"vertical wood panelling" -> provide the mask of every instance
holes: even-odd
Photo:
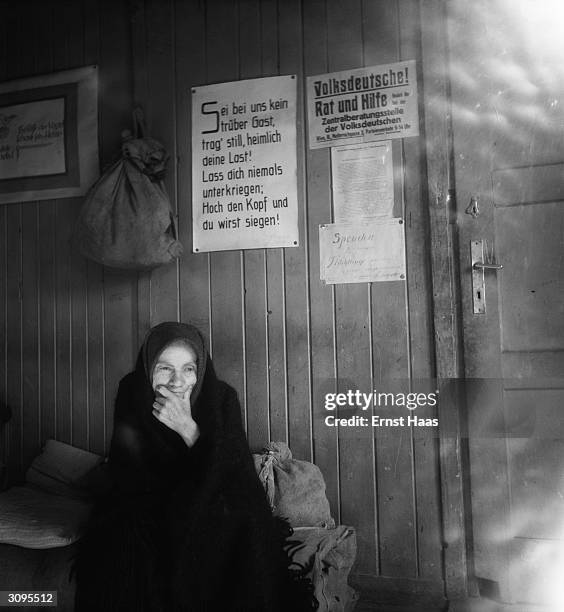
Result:
[[[411,430],[396,431],[376,430],[375,440],[376,456],[376,473],[378,508],[378,538],[380,571],[383,575],[417,577],[417,562],[412,470],[413,462]],[[373,333],[374,377],[375,385],[394,379],[403,379],[399,386],[405,388],[408,384],[409,373],[405,286],[403,282],[373,283],[371,290]],[[397,3],[375,2],[363,2],[365,46],[365,64],[370,65],[383,64],[399,60],[399,28]],[[400,142],[396,140],[393,144],[394,164],[401,169],[402,159]],[[405,206],[401,183],[395,190],[395,199],[401,203],[398,212],[405,217]]]
[[[286,317],[286,306],[284,298],[284,261],[282,249],[267,249],[265,257],[266,290],[267,328],[268,378],[268,401],[270,428],[270,439],[288,442],[289,432],[288,398],[286,376],[287,352]]]
[[[82,201],[81,197],[65,200],[69,232],[66,246],[68,250],[70,289],[70,354],[71,358],[70,437],[73,444],[83,448],[88,447],[87,353],[87,312],[86,308],[87,298],[87,261],[74,250],[71,243],[73,230]],[[84,66],[84,34],[82,2],[74,2],[66,11],[70,25],[68,36],[66,66]]]
[[[104,312],[103,281],[101,267],[93,262],[88,262],[87,328],[88,332],[87,345],[87,362],[88,384],[87,394],[88,402],[88,449],[99,454],[104,454],[109,442],[107,438],[106,405],[105,350],[104,327],[105,329]]]
[[[38,386],[39,403],[38,422],[38,437],[29,447],[29,456],[33,455],[45,439],[55,437],[56,433],[55,413],[56,399],[55,370],[55,281],[55,204],[51,202],[37,202],[38,225],[37,240],[38,309],[37,318],[39,351],[38,358],[39,375]],[[34,8],[33,32],[30,45],[34,53],[34,72],[38,74],[46,74],[52,71],[53,61],[51,30],[54,12],[49,4],[42,3]],[[27,400],[25,406],[27,411]]]
[[[266,249],[265,254],[267,327],[268,361],[268,395],[270,430],[270,439],[288,442],[289,428],[287,378],[286,374],[287,356],[286,311],[284,275],[284,249]],[[261,67],[263,75],[275,75],[279,73],[280,53],[278,14],[279,0],[261,0],[260,5],[261,35]]]
[[[52,203],[39,203],[39,243],[38,247],[39,257],[39,305],[40,353],[39,357],[40,365],[40,378],[39,385],[41,392],[40,398],[41,404],[41,419],[40,442],[56,436],[56,420],[55,416],[56,396],[56,386],[55,382],[56,370],[55,339],[55,245],[55,224],[54,207]]]
[[[0,207],[0,402],[7,404],[7,383],[8,375],[6,346],[7,342],[7,288],[6,284],[8,259],[7,244],[7,207]],[[8,51],[7,19],[1,19],[0,24],[0,81],[7,79]],[[9,427],[5,427],[0,433],[0,461],[6,464],[8,458],[9,442]],[[3,1],[0,5],[1,14],[7,15],[7,3]]]
[[[206,73],[205,48],[205,11],[203,3],[185,2],[181,0],[176,0],[175,16],[176,34],[176,119],[178,167],[177,181],[178,191],[179,236],[184,248],[184,254],[180,261],[180,320],[195,324],[208,339],[210,322],[209,309],[209,254],[192,254],[191,194],[192,190],[191,163],[191,87],[205,83]]]
[[[122,129],[131,123],[131,69],[128,13],[125,4],[118,2],[104,3],[100,5],[100,43],[99,66],[102,77],[99,113],[102,169],[119,156]],[[106,268],[103,273],[104,299],[103,310],[104,336],[105,423],[106,439],[104,444],[108,445],[112,430],[113,407],[119,380],[133,367],[137,350],[136,313],[133,309],[137,292],[137,275],[132,272],[123,272]]]
[[[242,257],[239,251],[211,253],[210,258],[211,292],[211,323],[212,335],[211,344],[217,372],[238,391],[243,410],[246,414],[245,378],[245,362],[243,323],[244,312],[242,278]],[[237,80],[239,71],[238,6],[235,0],[228,0],[221,3],[211,2],[207,4],[206,48],[207,68],[207,79],[208,83]]]
[[[31,202],[21,208],[22,270],[20,284],[21,289],[22,335],[21,355],[22,373],[22,404],[25,408],[22,412],[22,430],[21,434],[22,446],[22,465],[26,465],[33,456],[33,450],[39,443],[39,420],[40,416],[38,344],[39,340],[38,319],[38,252],[37,248],[38,234],[37,202]],[[29,44],[19,50],[19,68],[25,74],[32,74],[35,68],[35,44]],[[31,25],[31,33],[34,41],[38,29],[35,23],[31,23],[22,15],[20,19],[19,32],[23,34]]]
[[[358,527],[357,540],[358,544],[357,569],[359,573],[374,574],[376,570],[376,558],[373,487],[366,485],[359,487],[359,483],[374,483],[373,443],[371,438],[363,428],[344,428],[339,430],[341,521]],[[366,283],[336,286],[337,364],[339,391],[344,392],[350,389],[366,392],[372,388],[371,355],[371,339],[369,333],[369,294]],[[328,21],[329,71],[338,71],[361,66],[363,59],[362,13],[360,0],[345,4],[337,0],[328,3]]]
[[[2,393],[13,407],[14,417],[9,429],[11,479],[17,479],[46,438],[53,437],[101,452],[105,451],[105,394],[112,395],[116,391],[105,387],[103,268],[81,258],[71,247],[72,228],[81,203],[79,198],[2,206],[3,252],[10,261],[1,271],[3,304],[2,337],[7,350],[2,359]],[[100,56],[100,0],[84,0],[72,3],[54,2],[4,3],[2,26],[7,29],[0,50],[0,79],[5,80],[98,63]],[[118,112],[123,109],[130,76],[128,26],[124,3],[120,7],[113,3],[111,7],[103,5],[103,13],[115,17],[104,45],[107,71],[100,70],[100,96],[108,110],[99,127],[103,158],[107,160],[116,153],[115,145],[119,140],[113,121],[123,121]],[[120,377],[131,367],[131,356],[127,355],[126,364],[115,370]],[[123,355],[123,334],[115,348],[116,355]],[[120,315],[132,320],[131,303],[128,298],[128,309]],[[113,75],[114,83],[105,90]],[[121,321],[115,328],[125,329]]]
[[[8,205],[6,211],[7,247],[8,261],[6,282],[7,304],[7,351],[6,360],[8,373],[6,387],[7,404],[12,408],[12,418],[9,424],[9,454],[7,463],[9,472],[19,476],[22,468],[22,424],[23,420],[22,383],[22,356],[21,277],[22,260],[21,255],[21,204]]]
[[[119,382],[124,375],[133,368],[136,355],[136,346],[137,340],[133,323],[135,316],[132,306],[132,298],[135,288],[131,274],[112,270],[104,270],[104,341],[105,417],[106,447],[111,437],[114,402]]]
[[[411,138],[403,140],[406,237],[407,287],[409,301],[411,372],[414,381],[430,380],[434,377],[430,296],[425,287],[431,286],[428,246],[429,235],[428,218],[423,204],[424,200],[422,181],[425,160],[422,151],[422,139]],[[425,512],[424,508],[440,508],[439,481],[437,477],[438,453],[438,440],[433,432],[415,429],[413,436],[413,456],[415,496],[417,550],[418,554],[418,576],[431,579],[441,579],[441,532],[439,512]],[[421,22],[417,0],[409,0],[398,5],[400,29],[400,60],[420,57],[421,32],[412,25]],[[424,85],[419,78],[419,91]],[[436,416],[433,410],[427,416]],[[425,391],[435,391],[434,387]]]
[[[56,435],[59,440],[70,443],[72,426],[71,419],[72,376],[71,331],[70,317],[72,296],[71,291],[69,243],[71,236],[71,217],[67,203],[63,200],[56,200],[55,217],[56,240],[55,249],[55,285],[56,297],[55,301],[56,359],[56,400],[55,411]]]
[[[6,282],[7,278],[7,264],[8,260],[7,243],[7,207],[0,208],[0,402],[7,406],[7,385],[8,375],[7,352],[7,286]],[[4,465],[8,462],[9,440],[9,425],[0,432],[0,460]],[[2,63],[0,61],[0,80],[3,76],[4,72]],[[5,35],[4,29],[0,26],[0,33]]]
[[[80,204],[77,199],[61,199],[54,202],[55,226],[55,279],[56,297],[55,301],[56,349],[56,401],[55,412],[57,439],[72,444],[73,414],[73,384],[72,323],[72,305],[74,296],[72,290],[71,265],[71,244],[73,212],[72,207]],[[74,3],[61,11],[59,5],[53,15],[53,70],[57,71],[81,64],[82,52],[77,59],[78,40],[82,35],[82,29],[76,26],[82,21]]]
[[[149,101],[149,91],[147,57],[147,32],[146,17],[143,0],[138,0],[130,3],[131,11],[131,34],[133,104],[134,108],[141,107],[147,115],[150,106]],[[136,327],[137,345],[140,346],[151,325],[151,273],[147,271],[139,271],[137,275],[137,293],[136,297],[137,307],[137,323]]]
[[[319,246],[318,225],[332,222],[330,181],[330,162],[329,149],[310,150],[306,143],[305,160],[307,188],[309,263],[310,289],[312,402],[314,412],[313,431],[314,461],[321,469],[326,480],[327,494],[335,520],[340,521],[338,442],[336,429],[325,426],[324,394],[334,392],[336,387],[334,296],[334,288],[321,282],[319,274]],[[328,71],[327,59],[328,49],[326,13],[326,4],[324,0],[302,3],[303,26],[304,76],[324,73]]]
[[[304,206],[300,205],[298,211],[298,222],[300,230],[300,243],[298,247],[291,248],[284,250],[284,280],[286,315],[287,371],[288,416],[289,424],[289,443],[295,456],[302,459],[312,460],[312,442],[311,435],[312,427],[310,381],[310,336],[309,313],[308,278],[306,253],[307,243]],[[302,49],[303,41],[301,21],[301,4],[299,0],[291,0],[279,4],[280,74],[295,74],[297,79],[297,100],[303,100],[302,78],[303,74]],[[297,177],[298,201],[305,204],[303,163],[304,153],[300,137],[304,124],[303,106],[298,103],[297,110],[298,142],[298,170]]]
[[[12,418],[8,426],[9,440],[8,471],[20,476],[22,464],[22,424],[23,420],[22,399],[22,345],[21,290],[22,247],[21,236],[21,204],[11,204],[6,207],[6,232],[7,254],[6,287],[7,307],[6,354],[7,373],[6,390],[7,403],[12,408]],[[20,29],[24,20],[18,20],[17,15],[8,15],[6,19],[6,54],[7,60],[6,79],[13,79],[17,75],[18,65],[23,52],[17,42],[23,34]]]
[[[88,260],[86,264],[87,285],[86,292],[86,311],[87,349],[86,359],[87,385],[87,430],[88,436],[87,449],[103,454],[105,452],[106,438],[105,387],[104,322],[103,269],[99,264]],[[98,6],[98,0],[83,0],[84,63],[88,65],[97,64],[100,52],[100,10]],[[103,84],[104,75],[101,71],[98,78]]]
[[[270,431],[269,412],[268,407],[269,399],[267,363],[267,316],[265,266],[265,250],[257,249],[243,252],[244,288],[245,351],[246,385],[246,421],[248,441],[252,448],[260,448],[269,437]],[[239,63],[239,79],[249,79],[261,76],[261,37],[260,4],[257,0],[239,1],[238,7],[239,19],[238,25]]]
[[[457,391],[452,389],[449,379],[462,376],[465,369],[460,336],[462,316],[460,309],[462,287],[457,280],[459,264],[455,255],[458,251],[456,226],[450,220],[452,204],[447,197],[449,187],[454,183],[451,115],[446,110],[450,108],[449,41],[448,33],[450,25],[445,18],[445,5],[441,0],[419,2],[421,17],[421,71],[426,82],[422,97],[425,110],[422,123],[425,129],[423,143],[427,153],[426,168],[426,197],[429,219],[429,252],[433,307],[434,362],[442,396],[439,402],[438,413],[445,431],[456,432],[466,429],[464,400],[461,406]],[[468,580],[467,573],[474,561],[468,557],[467,534],[470,517],[464,514],[469,502],[463,470],[468,458],[466,445],[458,436],[441,435],[439,440],[443,549],[445,592],[456,597],[468,591],[476,591],[473,579]]]
[[[24,405],[22,425],[23,442],[22,455],[23,464],[27,465],[33,457],[34,450],[40,443],[40,407],[39,364],[38,293],[38,210],[37,203],[33,202],[22,208],[22,332],[23,336],[22,347],[22,405]]]
[[[149,94],[147,101],[147,114],[149,135],[162,142],[170,155],[165,181],[165,185],[173,213],[176,218],[176,164],[177,160],[175,124],[176,106],[174,6],[173,0],[145,0],[147,38],[147,75]],[[177,263],[154,269],[151,278],[151,325],[166,321],[178,321],[178,276]]]
[[[70,271],[72,298],[71,303],[71,330],[72,384],[71,404],[72,418],[71,437],[73,444],[86,449],[89,444],[89,407],[88,400],[87,343],[88,339],[87,320],[88,278],[87,274],[88,266],[85,259],[71,252],[70,259]],[[74,200],[70,210],[70,217],[71,231],[75,224],[81,201]]]
[[[0,27],[0,80],[94,63],[99,64],[99,132],[102,170],[119,155],[121,131],[131,124],[132,98],[144,108],[150,135],[164,143],[171,155],[166,184],[185,252],[179,262],[145,274],[113,270],[82,259],[71,247],[72,228],[81,203],[79,199],[5,205],[0,210],[0,235],[7,238],[0,248],[0,401],[4,396],[15,411],[7,447],[10,469],[19,474],[48,436],[103,453],[109,446],[117,381],[133,366],[139,344],[149,326],[164,320],[192,321],[208,337],[218,375],[238,389],[251,448],[258,449],[270,440],[287,440],[295,457],[314,460],[323,472],[334,519],[357,527],[358,551],[355,573],[358,577],[426,580],[440,585],[442,578],[437,440],[424,433],[353,428],[340,430],[325,425],[324,395],[337,389],[369,391],[381,381],[398,378],[404,391],[408,378],[430,378],[433,373],[427,216],[422,185],[425,159],[420,138],[393,141],[396,211],[406,218],[408,281],[330,286],[320,282],[318,225],[333,222],[330,149],[309,150],[307,139],[305,84],[306,76],[421,57],[418,0],[216,0],[212,1],[146,0],[111,2],[88,0],[66,4],[49,0],[29,14],[13,3],[0,3],[8,12]],[[191,89],[202,84],[295,73],[297,81],[298,169],[300,245],[296,248],[192,254],[191,212]]]

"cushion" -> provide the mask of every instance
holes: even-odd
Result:
[[[0,494],[0,543],[11,544],[28,548],[42,549],[69,545],[79,539],[82,527],[87,520],[90,510],[90,504],[77,499],[68,498],[63,496],[50,494],[32,485],[27,484],[22,486],[16,486]]]
[[[26,482],[32,484],[49,493],[73,497],[81,497],[87,492],[82,490],[88,485],[89,474],[103,463],[104,459],[99,455],[69,445],[55,440],[49,439],[46,443],[41,453],[33,461],[26,473]]]

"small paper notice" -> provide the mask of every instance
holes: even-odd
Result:
[[[65,98],[61,97],[3,107],[0,113],[0,179],[6,179],[58,175],[66,173],[65,144]]]
[[[403,219],[390,219],[386,220],[363,221],[354,223],[336,223],[319,226],[320,260],[320,275],[322,280],[329,284],[371,282],[404,280],[406,272]]]
[[[391,141],[335,147],[331,149],[334,213],[336,222],[349,222],[361,219],[392,218],[394,202],[392,151]]]

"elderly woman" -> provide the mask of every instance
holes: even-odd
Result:
[[[165,612],[183,611],[262,612],[298,612],[317,608],[310,583],[289,570],[289,562],[283,547],[290,528],[282,520],[273,518],[255,470],[241,423],[239,403],[234,389],[217,379],[200,333],[194,327],[179,323],[163,323],[151,329],[142,346],[135,371],[122,378],[117,395],[109,461],[113,484],[111,494],[98,503],[81,546],[75,566],[77,578],[76,611]]]

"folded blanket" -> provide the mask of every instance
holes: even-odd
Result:
[[[351,612],[355,606],[358,599],[356,591],[348,585],[348,577],[356,558],[356,536],[354,528],[342,525],[332,529],[310,528],[297,528],[287,542],[287,549],[292,561],[291,567],[297,570],[306,571],[314,586],[314,593],[319,605],[318,612]]]
[[[71,544],[80,538],[83,526],[89,516],[90,506],[87,502],[62,496],[47,493],[30,484],[22,486],[16,486],[0,494],[0,543],[16,545],[27,548],[42,549],[64,546]]]

